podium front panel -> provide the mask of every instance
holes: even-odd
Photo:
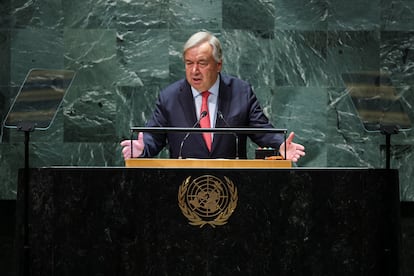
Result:
[[[180,168],[44,168],[31,170],[29,197],[29,227],[30,267],[33,275],[245,275],[398,275],[399,222],[399,203],[398,174],[397,170],[364,169],[235,169]],[[207,215],[201,218],[195,212],[195,195],[199,196],[197,203],[209,212],[217,211],[218,206],[207,205],[214,193],[202,193],[207,179],[222,182],[230,187],[227,199],[232,209],[223,209],[214,220]],[[22,214],[24,193],[20,184],[18,198],[18,214]],[[195,192],[191,195],[185,195],[191,204],[183,208],[183,190]],[[22,218],[18,216],[18,230],[22,225]]]

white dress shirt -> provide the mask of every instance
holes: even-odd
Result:
[[[216,81],[213,86],[209,89],[207,90],[211,93],[210,94],[208,98],[208,106],[210,119],[210,123],[211,129],[215,127],[216,118],[217,114],[217,104],[219,92],[219,88],[220,78],[219,75]],[[201,111],[202,100],[202,96],[201,93],[205,91],[199,91],[192,87],[191,88],[194,99],[195,106],[197,119],[199,119]]]

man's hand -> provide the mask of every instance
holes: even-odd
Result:
[[[293,139],[295,135],[294,132],[291,132],[286,140],[286,142],[281,144],[279,151],[282,156],[284,156],[285,152],[285,145],[286,147],[286,155],[285,159],[290,160],[294,161],[292,162],[297,162],[301,157],[305,155],[305,150],[304,146],[296,143],[293,143]]]
[[[138,135],[138,139],[136,140],[132,140],[132,156],[131,153],[131,140],[124,140],[119,144],[123,147],[122,152],[123,155],[125,160],[127,159],[134,158],[141,156],[142,153],[144,149],[144,145],[143,134],[141,131]]]

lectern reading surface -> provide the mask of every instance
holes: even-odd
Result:
[[[268,168],[266,169],[275,168],[292,168],[292,160],[254,160],[216,159],[169,159],[147,158],[133,158],[125,160],[126,167],[131,168],[211,168],[239,168],[237,169],[246,168],[244,169],[253,168]]]

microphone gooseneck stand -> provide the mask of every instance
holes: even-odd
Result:
[[[183,159],[182,155],[182,151],[184,144],[184,143],[191,133],[192,132],[187,132],[183,139],[182,140],[180,146],[178,159]],[[202,111],[199,118],[192,127],[192,129],[193,129],[200,125],[201,120],[208,114],[207,111]]]

